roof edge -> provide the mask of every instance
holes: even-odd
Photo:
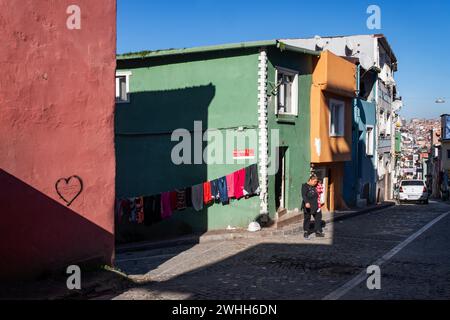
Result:
[[[263,41],[256,41],[239,43],[235,43],[219,45],[205,46],[189,48],[146,51],[116,55],[116,59],[121,61],[128,60],[142,59],[166,56],[183,55],[195,53],[199,53],[208,52],[229,50],[264,47],[274,46],[283,51],[289,51],[306,54],[320,56],[320,52],[288,45],[278,40],[267,40]]]
[[[238,43],[225,44],[221,45],[204,46],[188,48],[178,49],[157,50],[153,51],[145,51],[132,53],[122,54],[117,55],[117,60],[122,60],[141,59],[157,57],[164,56],[181,55],[195,53],[218,51],[238,49],[253,48],[258,47],[273,46],[277,45],[277,40],[269,40],[265,41],[257,41]]]

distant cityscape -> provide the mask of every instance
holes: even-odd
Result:
[[[443,189],[447,190],[443,184],[448,185],[448,179],[450,167],[449,162],[448,146],[449,142],[446,138],[446,130],[448,126],[448,115],[444,115],[439,119],[427,119],[413,118],[409,120],[402,119],[397,125],[398,129],[397,141],[398,174],[399,180],[406,179],[416,179],[425,180],[429,189],[430,194],[435,198],[446,197],[442,193]]]

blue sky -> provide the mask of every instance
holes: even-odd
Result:
[[[190,47],[226,43],[284,38],[377,33],[385,33],[399,61],[399,71],[396,76],[400,93],[404,99],[405,107],[401,113],[405,118],[418,117],[432,118],[444,113],[450,113],[450,62],[447,57],[450,50],[450,0],[407,1],[377,0],[372,1],[358,0],[335,1],[329,0],[318,1],[286,0],[269,1],[265,0],[118,0],[118,54],[132,51]],[[380,5],[382,16],[382,29],[375,32],[367,29],[366,22],[368,15],[365,10],[372,4]],[[434,103],[437,97],[446,97],[447,103],[438,105]]]

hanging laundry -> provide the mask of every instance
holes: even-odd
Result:
[[[187,206],[186,203],[186,190],[184,189],[176,189],[175,194],[176,192],[176,209],[179,210],[185,210]]]
[[[241,169],[233,173],[234,177],[234,194],[236,199],[241,199],[243,196],[244,198],[244,188],[246,172],[245,169]]]
[[[135,222],[139,224],[143,224],[144,222],[144,202],[143,197],[139,197],[135,199],[136,213],[136,220]]]
[[[177,193],[176,191],[172,191],[171,193],[170,191],[170,202],[172,211],[176,211],[177,209]]]
[[[193,208],[197,211],[201,211],[203,208],[204,199],[203,194],[204,188],[203,184],[199,184],[192,187],[192,191],[191,195],[192,203]]]
[[[189,187],[185,189],[186,195],[186,206],[187,208],[191,208],[193,207],[192,200],[192,187]]]
[[[135,203],[136,198],[130,198],[128,199],[130,206],[130,211],[129,218],[129,222],[134,223],[138,222],[137,221],[137,217],[136,202]]]
[[[224,205],[229,203],[229,198],[228,193],[227,182],[226,177],[222,177],[217,180],[218,187],[219,193],[219,198],[220,202]]]
[[[161,221],[161,195],[155,195],[157,196],[144,197],[144,224],[148,226],[155,224]]]
[[[259,180],[258,175],[258,170],[257,163],[245,168],[245,174],[244,195],[247,196],[251,196],[259,194],[260,192]]]
[[[171,192],[166,192],[161,194],[161,218],[163,219],[167,219],[171,217],[173,213],[171,205]]]
[[[130,213],[130,203],[128,199],[117,199],[116,202],[116,208],[115,206],[116,214],[116,220],[119,224],[123,222],[124,217],[128,217],[129,219]]]
[[[211,186],[210,182],[206,182],[204,183],[203,184],[203,198],[204,204],[208,204],[212,202],[213,198],[212,197],[211,190]]]
[[[220,197],[218,185],[218,179],[211,181],[211,190],[212,200],[216,202],[220,200]]]
[[[226,176],[226,180],[227,186],[228,196],[230,199],[235,197],[234,184],[234,175],[232,174],[230,174]]]

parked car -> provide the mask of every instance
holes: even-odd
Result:
[[[422,202],[425,204],[429,204],[429,196],[427,188],[425,182],[421,180],[404,180],[400,182],[398,193],[398,198],[399,202],[413,201],[417,201]]]

